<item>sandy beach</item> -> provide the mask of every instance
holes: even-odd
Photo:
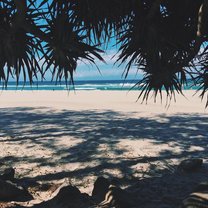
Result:
[[[97,176],[115,177],[121,179],[123,187],[127,186],[130,179],[139,180],[152,174],[161,174],[162,170],[172,165],[177,164],[183,159],[193,156],[203,158],[206,164],[208,158],[207,154],[208,148],[207,142],[208,134],[208,109],[205,109],[205,101],[201,102],[197,95],[193,97],[194,91],[185,91],[185,97],[177,95],[177,102],[167,107],[165,101],[155,103],[151,100],[146,104],[137,101],[138,91],[132,91],[128,93],[124,91],[78,91],[74,92],[58,91],[2,91],[0,95],[0,163],[5,166],[11,166],[15,168],[18,177],[32,178],[39,181],[61,181],[67,178],[72,184],[76,185],[83,191],[91,193],[92,185]]]

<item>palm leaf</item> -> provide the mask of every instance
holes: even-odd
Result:
[[[44,51],[42,59],[46,59],[43,65],[44,74],[47,70],[52,69],[53,80],[60,81],[63,77],[67,83],[68,81],[73,83],[73,74],[77,67],[77,62],[80,58],[88,61],[94,64],[94,59],[96,58],[102,61],[104,61],[100,54],[102,51],[95,46],[91,46],[85,42],[86,36],[80,34],[80,30],[70,22],[70,18],[68,14],[65,13],[51,12],[50,17],[47,21],[46,30],[47,35],[49,36],[51,41],[45,44]]]
[[[0,79],[6,86],[9,76],[15,76],[17,84],[19,83],[19,78],[22,73],[25,82],[27,78],[27,76],[32,84],[33,77],[37,77],[37,73],[41,70],[40,69],[38,62],[35,55],[35,50],[37,50],[36,43],[34,37],[28,34],[21,28],[15,27],[14,22],[14,9],[13,5],[7,4],[0,5],[1,9],[0,10],[0,16],[2,17],[0,23],[0,52],[1,56],[0,61]]]

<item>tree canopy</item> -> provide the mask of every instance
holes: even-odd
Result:
[[[44,80],[45,72],[51,71],[53,80],[59,81],[63,79],[67,82],[73,82],[73,73],[76,69],[78,60],[82,60],[96,65],[96,60],[106,61],[102,58],[103,50],[99,47],[103,44],[107,45],[112,37],[115,39],[118,46],[118,58],[116,62],[126,65],[125,78],[133,65],[144,72],[143,80],[138,81],[138,85],[141,89],[139,96],[142,100],[147,100],[151,91],[153,91],[156,97],[164,88],[169,98],[174,97],[176,92],[181,93],[188,79],[192,80],[194,85],[198,85],[200,90],[200,97],[207,96],[208,86],[208,46],[207,42],[208,34],[208,0],[111,0],[0,0],[0,79],[2,83],[7,84],[9,77],[14,77],[18,85],[20,74],[23,74],[24,80],[29,79],[31,85],[38,76],[39,73]]]

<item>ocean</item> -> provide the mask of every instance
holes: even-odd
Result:
[[[47,81],[36,82],[31,86],[29,82],[24,83],[20,81],[18,87],[15,82],[9,82],[6,89],[5,90],[33,90],[50,90],[54,91],[71,90],[117,90],[121,91],[122,90],[126,91],[133,90],[141,90],[137,87],[134,87],[135,85],[138,81],[134,80],[92,80],[88,81],[75,81],[75,85],[70,85],[66,86],[65,82],[58,83]],[[188,82],[188,85],[184,87],[185,90],[194,89],[194,90],[198,88],[197,86],[192,87],[192,82]]]

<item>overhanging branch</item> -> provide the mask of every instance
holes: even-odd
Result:
[[[196,38],[194,46],[192,51],[190,55],[187,60],[187,64],[192,60],[193,60],[196,55],[197,55],[199,51],[201,46],[205,39],[206,30],[206,26],[208,19],[208,0],[204,0],[204,1],[200,7],[199,9],[198,16],[198,21],[196,34]]]
[[[51,41],[47,34],[46,34],[39,29],[35,24],[34,22],[28,22],[30,21],[26,18],[27,12],[27,5],[26,0],[14,0],[15,5],[17,10],[16,17],[14,24],[14,27],[17,28],[22,28],[28,33],[30,33],[42,40],[46,42],[52,43],[51,42]]]

